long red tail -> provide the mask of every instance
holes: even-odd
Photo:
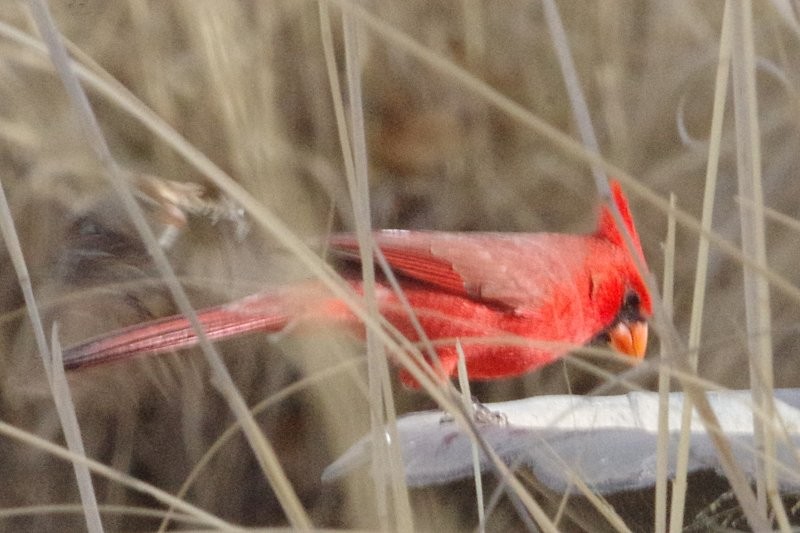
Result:
[[[140,324],[134,325],[122,330],[111,336],[101,336],[65,350],[63,357],[65,369],[74,370],[123,359],[140,354],[158,354],[192,346],[198,343],[197,335],[186,318],[182,316],[172,316],[150,323],[144,327]],[[283,308],[281,298],[262,294],[259,298],[259,305],[231,304],[208,309],[198,313],[198,317],[209,340],[218,340],[252,332],[278,332],[285,328],[291,318]]]

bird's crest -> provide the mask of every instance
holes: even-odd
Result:
[[[612,196],[612,200],[619,210],[623,222],[630,235],[633,245],[642,265],[646,265],[638,234],[629,207],[628,201],[622,190],[618,180],[611,180],[610,185]],[[609,241],[627,250],[623,235],[620,228],[618,228],[609,206],[604,204],[601,209],[596,236]],[[642,299],[642,307],[649,313],[651,309],[650,297],[641,275],[634,264],[631,269],[637,274],[633,282]]]

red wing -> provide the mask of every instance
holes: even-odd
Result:
[[[401,230],[384,230],[373,233],[376,243],[391,267],[404,275],[456,293],[463,293],[465,289],[465,282],[461,275],[455,271],[451,262],[435,256],[431,253],[431,244],[433,237],[433,232],[416,232]],[[346,234],[337,234],[331,237],[330,243],[333,250],[351,259],[359,260],[357,239],[354,235]]]
[[[560,285],[582,266],[586,251],[586,241],[592,237],[559,234],[459,233],[395,230],[383,230],[373,234],[376,243],[392,267],[404,275],[449,291],[476,299],[490,301],[514,308],[533,305],[551,292],[552,287]],[[358,244],[353,235],[337,234],[330,241],[333,249],[357,260]]]

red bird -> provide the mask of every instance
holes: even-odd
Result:
[[[471,379],[507,378],[530,372],[563,356],[570,348],[599,340],[607,341],[616,351],[642,359],[647,345],[647,318],[652,312],[649,293],[608,207],[602,207],[597,232],[588,235],[503,233],[459,233],[393,230],[376,231],[373,238],[393,269],[425,333],[437,349],[443,377],[456,374],[457,339],[465,352],[468,374]],[[321,284],[311,281],[264,293],[197,313],[209,339],[221,339],[249,332],[279,332],[291,323],[340,323],[356,326],[359,321],[340,300],[325,295]],[[160,353],[196,345],[197,338],[184,316],[174,316],[128,328],[91,340],[64,353],[65,368],[72,370],[145,353]],[[379,313],[412,341],[420,340],[403,305],[384,278],[378,277],[377,294]],[[613,197],[631,236],[642,265],[646,264],[626,199],[617,182],[611,182]],[[341,234],[330,237],[331,250],[352,262],[359,261],[357,241],[353,235]],[[362,294],[362,285],[357,276],[344,274],[355,291]],[[402,381],[413,388],[418,385],[406,371],[401,371]]]

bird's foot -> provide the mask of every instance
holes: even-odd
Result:
[[[473,418],[476,423],[490,425],[488,424],[504,426],[508,424],[508,418],[505,413],[498,411],[493,411],[473,396],[472,400],[473,412]]]
[[[471,414],[474,422],[481,425],[493,425],[504,426],[508,424],[508,418],[506,414],[498,411],[493,411],[473,396]],[[450,413],[444,413],[440,420],[440,424],[447,424],[454,422],[454,416]]]

